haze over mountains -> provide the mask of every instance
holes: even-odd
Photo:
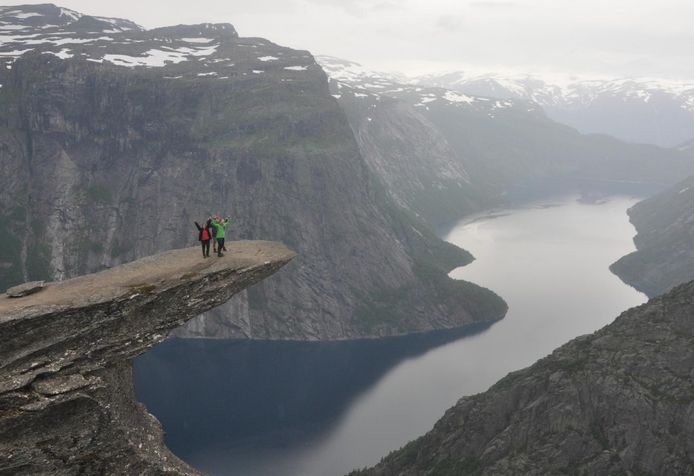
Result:
[[[539,188],[569,182],[642,182],[660,186],[674,182],[693,172],[691,159],[685,152],[646,145],[629,144],[604,135],[584,135],[551,119],[537,103],[524,99],[501,99],[465,94],[440,87],[428,87],[409,84],[385,74],[371,71],[353,62],[320,55],[317,60],[331,79],[331,90],[346,112],[364,158],[387,185],[396,201],[409,208],[434,225],[449,222],[469,213],[501,202],[516,188]]]
[[[231,24],[181,25],[147,30],[128,20],[89,16],[53,5],[0,6],[0,289],[33,279],[64,279],[117,266],[163,250],[197,243],[194,223],[216,213],[232,216],[230,239],[277,239],[299,253],[296,259],[275,276],[239,293],[229,305],[194,319],[178,336],[207,338],[313,340],[374,338],[495,323],[505,315],[508,305],[490,289],[448,277],[449,271],[474,259],[469,253],[441,240],[433,230],[470,215],[538,192],[573,192],[587,186],[612,190],[640,186],[663,191],[631,209],[638,250],[612,266],[623,279],[654,297],[691,278],[694,261],[694,88],[688,84],[645,80],[579,81],[560,84],[529,77],[438,75],[411,79],[368,71],[355,63],[285,47],[263,38],[241,37]],[[394,454],[366,474],[545,474],[552,471],[596,473],[613,471],[691,474],[692,326],[693,285],[689,284],[621,316],[614,324],[590,336],[574,340],[534,366],[505,378],[488,392],[461,400],[428,435]],[[48,310],[41,339],[51,356],[33,363],[31,321],[5,335],[23,364],[0,400],[0,437],[12,433],[17,415],[41,422],[26,431],[40,440],[44,398],[26,375],[42,380],[45,375],[64,369],[66,380],[47,382],[52,401],[96,383],[76,377],[61,355],[92,315],[77,313],[76,335],[54,347]],[[90,447],[75,461],[72,440],[64,437],[57,457],[47,449],[52,468],[29,468],[51,472],[70,460],[79,470],[112,457]],[[135,296],[145,304],[141,314],[166,312],[166,305],[146,306],[151,290],[144,284],[131,296],[118,294],[118,305],[126,307]],[[15,464],[0,453],[0,473]],[[174,302],[182,308],[193,302],[181,293]],[[132,392],[128,377],[112,388]],[[203,279],[194,272],[181,276],[197,285]],[[131,345],[129,335],[118,336],[118,344]],[[79,431],[80,418],[66,432]],[[99,422],[92,422],[89,430],[100,432]],[[88,349],[78,357],[92,362]]]
[[[505,75],[496,74],[470,75],[463,72],[445,73],[414,78],[416,84],[441,87],[468,94],[501,98],[530,100],[541,106],[551,118],[571,126],[584,133],[599,133],[608,134],[628,142],[656,144],[665,147],[673,147],[690,138],[694,125],[694,82],[665,80],[644,78],[594,79],[566,78],[560,81],[529,75]]]
[[[582,178],[672,183],[694,169],[685,153],[625,144],[612,139],[587,137],[548,119],[538,106],[528,102],[473,97],[444,89],[392,84],[385,94],[385,79],[332,83],[332,98],[322,69],[308,52],[288,49],[259,38],[240,38],[231,24],[206,24],[145,30],[126,20],[96,18],[50,5],[4,7],[0,20],[0,92],[3,108],[2,266],[0,274],[4,287],[26,279],[68,277],[121,263],[195,239],[185,226],[220,208],[233,215],[233,237],[282,239],[299,252],[292,279],[286,271],[232,300],[230,306],[190,325],[186,335],[214,337],[339,338],[455,327],[478,320],[494,320],[504,314],[504,304],[493,294],[445,276],[452,267],[468,262],[470,255],[438,239],[418,218],[432,225],[443,224],[502,201],[508,191],[531,179]],[[35,241],[20,240],[23,230],[31,230]]]
[[[694,82],[647,78],[631,78],[597,79],[551,76],[544,77],[526,74],[468,73],[462,71],[412,76],[386,72],[378,73],[372,72],[351,61],[346,61],[343,80],[353,80],[359,79],[368,84],[368,79],[380,78],[395,83],[434,88],[440,88],[470,96],[529,101],[542,108],[550,118],[573,127],[583,133],[596,133],[607,134],[628,142],[653,144],[665,147],[674,147],[691,138],[694,127]],[[330,62],[330,57],[324,57],[324,66]]]

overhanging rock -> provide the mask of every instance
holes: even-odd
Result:
[[[280,243],[255,241],[232,242],[226,257],[203,259],[198,248],[175,250],[148,257],[116,268],[58,283],[50,283],[39,293],[19,298],[0,297],[0,474],[198,474],[164,447],[160,425],[133,396],[131,359],[164,340],[169,332],[194,317],[227,301],[235,294],[277,271],[294,257],[294,253]]]

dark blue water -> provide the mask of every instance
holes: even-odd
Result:
[[[611,321],[622,311],[646,299],[609,272],[608,265],[633,249],[633,230],[624,211],[637,200],[623,196],[588,202],[572,197],[562,197],[482,216],[457,224],[445,238],[471,251],[477,259],[470,265],[456,270],[450,275],[485,285],[502,295],[510,307],[507,318],[470,336],[460,331],[382,340],[327,343],[194,341],[170,340],[135,361],[136,394],[162,422],[172,451],[207,474],[257,476],[328,476],[345,474],[354,468],[374,464],[384,455],[427,431],[440,416],[462,396],[482,391],[508,372],[527,366],[573,337],[598,329]]]
[[[463,330],[431,333],[378,340],[365,340],[342,342],[302,342],[230,341],[207,339],[170,339],[135,361],[135,377],[137,396],[159,419],[166,430],[166,443],[175,454],[209,474],[304,474],[293,459],[304,447],[318,442],[333,430],[353,403],[395,366],[409,359],[417,358],[429,350],[485,330],[489,325],[476,325]]]

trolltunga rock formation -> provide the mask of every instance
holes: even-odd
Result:
[[[225,258],[202,259],[198,247],[170,251],[98,273],[48,285],[38,293],[20,298],[0,297],[0,474],[198,474],[164,447],[160,425],[133,396],[131,359],[166,338],[170,331],[196,316],[225,302],[238,292],[272,274],[296,256],[283,245],[271,242],[242,241],[233,243]]]

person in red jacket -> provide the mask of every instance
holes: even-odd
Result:
[[[199,241],[201,242],[203,257],[206,258],[210,256],[210,242],[212,238],[212,232],[213,228],[211,220],[208,220],[203,228],[198,222],[194,222],[196,227],[199,232]]]

